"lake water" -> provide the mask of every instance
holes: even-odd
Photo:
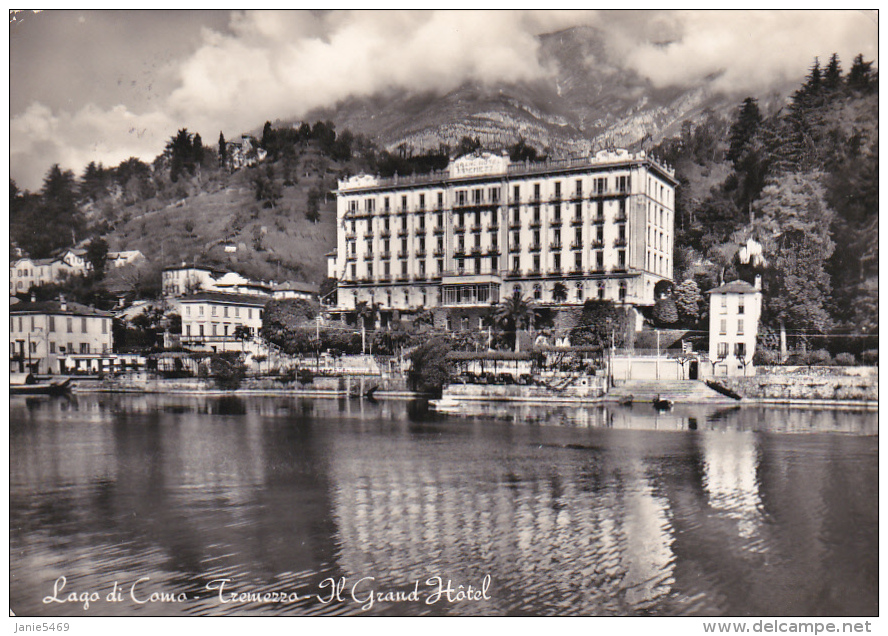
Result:
[[[417,615],[877,615],[878,611],[878,414],[864,411],[686,406],[660,416],[648,405],[601,407],[479,406],[470,418],[431,414],[423,402],[261,398],[94,395],[10,400],[10,606],[17,615],[265,615],[358,614]]]

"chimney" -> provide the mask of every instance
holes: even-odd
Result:
[[[59,299],[60,307],[61,311],[65,311],[67,310],[67,306],[65,296],[62,294],[59,295]]]
[[[762,282],[761,275],[756,275],[755,277],[754,286],[756,290],[761,291],[762,289]]]

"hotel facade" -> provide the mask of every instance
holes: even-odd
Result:
[[[675,172],[643,153],[601,151],[593,157],[536,163],[512,163],[506,155],[469,155],[451,162],[446,170],[426,175],[385,179],[363,175],[340,181],[337,193],[337,250],[328,256],[328,275],[338,281],[335,312],[347,313],[363,302],[406,313],[424,308],[489,306],[517,292],[536,303],[581,304],[588,299],[605,299],[629,305],[654,305],[654,284],[672,278],[673,264]],[[566,298],[556,289],[556,282],[566,287]]]

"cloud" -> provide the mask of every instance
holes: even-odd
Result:
[[[34,190],[39,189],[43,177],[51,165],[57,163],[66,169],[73,169],[77,174],[91,161],[101,162],[108,166],[116,165],[132,156],[147,158],[156,156],[163,148],[167,138],[175,132],[176,123],[160,112],[139,115],[128,111],[123,105],[104,110],[89,104],[73,114],[63,112],[55,114],[45,105],[35,101],[24,112],[10,120],[10,164],[20,187]]]
[[[824,61],[836,51],[847,69],[856,53],[877,59],[877,27],[875,15],[863,12],[631,11],[249,11],[232,13],[225,28],[201,28],[197,41],[168,61],[175,75],[154,78],[166,90],[150,101],[132,102],[120,95],[125,105],[100,107],[71,101],[49,108],[38,101],[10,119],[13,176],[23,187],[36,188],[50,165],[55,162],[79,172],[92,159],[110,165],[134,155],[150,161],[179,127],[199,132],[210,142],[220,129],[229,137],[258,127],[266,120],[298,118],[317,107],[331,106],[341,99],[389,91],[446,93],[467,81],[486,83],[522,81],[545,77],[554,71],[539,59],[539,35],[582,24],[595,25],[604,39],[609,64],[616,72],[635,71],[659,86],[690,86],[715,75],[715,88],[735,93],[755,94],[803,77],[816,54]],[[132,61],[126,51],[98,49],[106,66],[110,55]],[[152,23],[146,32],[154,34],[161,26]]]
[[[868,61],[877,57],[877,23],[873,14],[857,11],[684,11],[680,12],[644,12],[633,16],[608,14],[600,16],[598,25],[608,31],[608,49],[612,57],[623,60],[624,66],[648,78],[658,87],[692,85],[710,76],[718,75],[712,88],[732,93],[764,91],[788,82],[796,82],[807,72],[816,55],[824,65],[832,53],[838,53],[847,71],[853,58],[861,52]]]

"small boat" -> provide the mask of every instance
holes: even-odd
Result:
[[[655,410],[662,411],[666,411],[671,409],[673,405],[673,401],[666,399],[661,399],[660,395],[658,394],[656,399],[653,402],[653,406]]]
[[[62,395],[68,392],[71,387],[71,379],[67,377],[52,380],[48,382],[39,382],[31,373],[10,373],[10,395]]]
[[[626,395],[628,396],[624,396],[619,399],[618,403],[623,406],[632,406],[634,397],[631,395]]]
[[[438,400],[429,400],[429,406],[437,412],[455,414],[463,412],[464,404],[453,398],[446,397]]]

